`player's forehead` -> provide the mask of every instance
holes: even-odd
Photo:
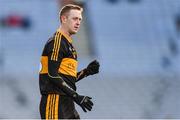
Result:
[[[72,9],[69,11],[69,15],[67,16],[73,17],[77,17],[82,19],[82,11],[74,9]]]

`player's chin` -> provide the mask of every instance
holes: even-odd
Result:
[[[71,30],[71,34],[75,34],[79,31],[77,30],[73,30],[72,32]]]

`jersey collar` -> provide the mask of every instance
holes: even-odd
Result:
[[[59,29],[56,31],[59,31],[68,41],[68,42],[72,43],[72,38],[70,37]]]

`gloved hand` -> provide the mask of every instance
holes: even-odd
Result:
[[[89,64],[85,70],[87,76],[90,75],[92,75],[98,73],[99,71],[100,64],[99,63],[97,60],[92,61],[90,64]]]
[[[87,112],[87,110],[91,111],[93,104],[94,103],[90,100],[93,98],[86,96],[84,96],[76,94],[73,96],[74,101],[79,105],[80,105],[84,112]]]

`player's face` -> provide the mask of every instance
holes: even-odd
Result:
[[[82,14],[81,11],[77,10],[70,10],[68,15],[67,18],[66,25],[68,29],[68,32],[71,34],[76,34],[78,32],[81,22],[82,18]]]

